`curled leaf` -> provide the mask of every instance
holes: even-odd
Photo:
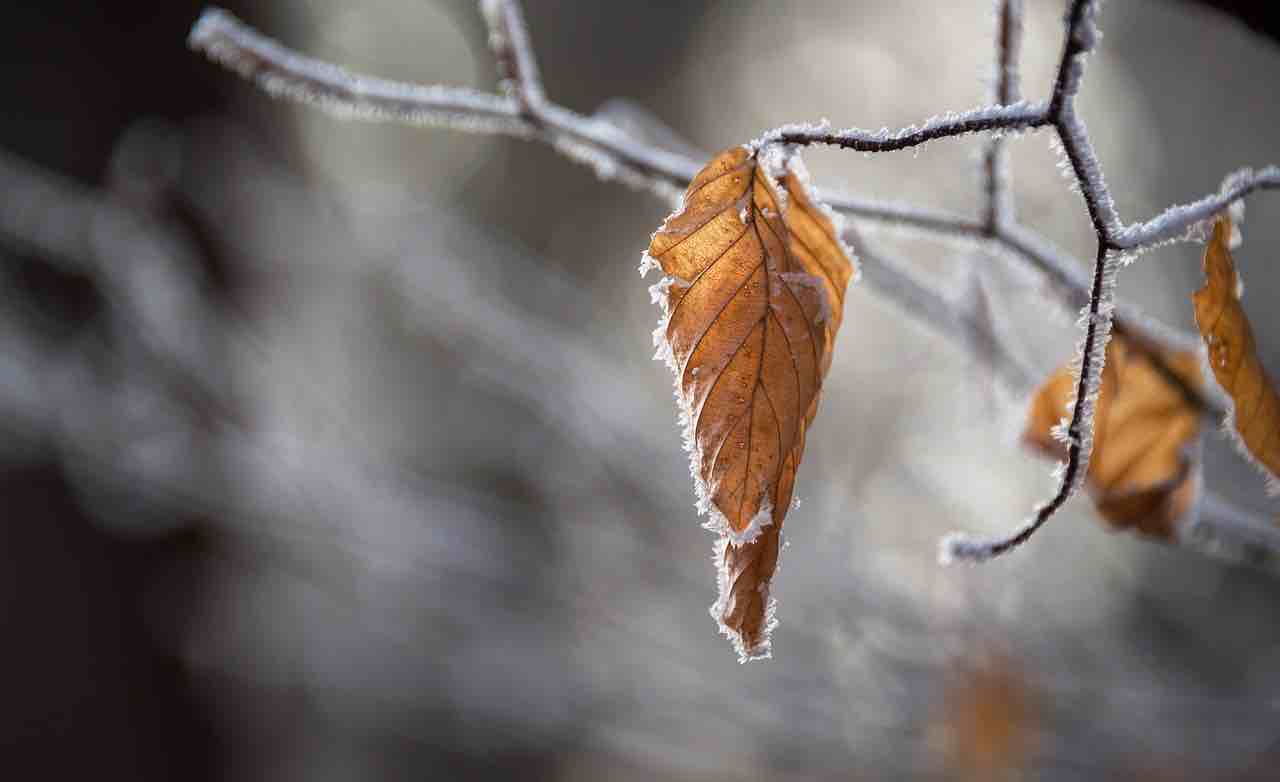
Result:
[[[1174,539],[1176,522],[1182,520],[1199,495],[1200,478],[1189,452],[1199,433],[1199,411],[1142,353],[1132,347],[1119,335],[1109,342],[1095,415],[1094,445],[1087,478],[1096,509],[1115,529],[1133,528],[1145,535],[1167,540]],[[1054,432],[1074,396],[1076,381],[1070,367],[1057,369],[1032,397],[1023,439],[1050,455],[1060,457],[1067,451]],[[1163,356],[1165,364],[1191,388],[1200,387],[1199,359],[1191,352],[1169,352]]]
[[[781,541],[780,529],[791,502],[795,479],[841,320],[844,292],[855,270],[830,212],[817,204],[806,191],[806,176],[799,159],[776,146],[757,150],[736,146],[714,157],[690,183],[680,208],[654,233],[643,268],[659,265],[666,276],[651,289],[664,314],[655,335],[658,354],[672,369],[700,512],[710,516],[707,526],[725,539],[716,552],[721,594],[711,610],[744,659],[768,655],[773,610],[769,592]]]
[[[1245,450],[1273,481],[1280,481],[1280,401],[1275,384],[1260,363],[1252,328],[1240,304],[1240,285],[1229,246],[1232,222],[1225,216],[1217,220],[1203,259],[1203,267],[1206,277],[1206,285],[1192,294],[1197,324],[1208,350],[1209,364],[1218,382],[1231,398],[1233,407],[1229,420]]]

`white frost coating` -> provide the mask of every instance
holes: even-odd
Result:
[[[780,137],[787,135],[798,135],[817,136],[829,133],[832,127],[830,121],[825,117],[814,123],[789,123],[774,129],[743,145],[748,152],[754,154],[767,147],[774,146]]]
[[[526,27],[518,4],[512,0],[481,0],[481,10],[488,28],[490,47],[497,57],[499,66],[505,69],[513,65],[516,73],[508,74],[516,80],[510,87],[519,91],[526,102],[535,103],[543,101],[541,80]],[[514,59],[514,63],[505,62],[509,56]]]
[[[1082,316],[1086,336],[1091,329],[1094,337],[1091,353],[1087,355],[1089,371],[1083,382],[1083,396],[1077,396],[1072,408],[1072,415],[1080,414],[1077,429],[1078,468],[1071,483],[1062,482],[1062,487],[1069,495],[1074,493],[1084,481],[1090,463],[1094,434],[1094,420],[1106,356],[1106,347],[1110,339],[1114,315],[1114,294],[1119,264],[1117,255],[1108,254],[1103,261],[1101,294],[1098,303],[1098,312],[1090,316],[1087,306]],[[1082,337],[1077,356],[1072,363],[1072,375],[1079,381],[1081,369],[1086,358],[1084,337]],[[1082,410],[1076,411],[1076,406],[1082,406]]]
[[[309,103],[345,118],[372,120],[396,120],[418,125],[440,126],[458,130],[530,137],[536,130],[519,115],[517,104],[511,99],[466,88],[417,85],[351,73],[344,68],[299,54],[249,28],[228,12],[213,7],[205,11],[194,26],[188,38],[188,46],[257,85],[269,95]]]
[[[913,125],[894,131],[884,128],[879,131],[851,128],[832,131],[826,121],[810,124],[789,124],[770,130],[748,144],[748,149],[755,150],[769,147],[785,138],[810,142],[849,146],[854,148],[873,147],[907,147],[926,143],[929,137],[955,136],[987,129],[969,127],[975,124],[984,125],[1006,125],[1010,128],[1026,127],[1041,122],[1048,107],[1047,103],[1020,101],[1006,106],[985,106],[961,112],[951,111],[931,117],[918,125]]]
[[[717,513],[702,526],[707,529],[717,532],[728,538],[733,545],[738,546],[746,545],[755,541],[763,530],[773,523],[773,503],[767,496],[762,500],[759,510],[744,529],[740,533],[729,528],[725,522],[723,515]],[[714,516],[719,516],[719,521],[715,520]]]
[[[702,479],[701,458],[696,446],[695,437],[696,421],[691,400],[686,397],[683,390],[681,369],[676,361],[667,338],[667,330],[672,310],[669,294],[672,285],[686,286],[690,284],[671,276],[666,276],[649,288],[652,301],[660,306],[661,314],[653,332],[654,360],[662,361],[673,372],[673,393],[676,403],[683,448],[689,455],[689,469],[695,492],[695,506],[699,516],[705,515],[709,518],[702,526],[723,536],[728,534],[730,526],[726,517],[715,506],[711,498],[712,491]],[[756,533],[763,527],[758,525]]]
[[[1072,31],[1073,39],[1084,53],[1094,49],[1101,38],[1102,34],[1096,23],[1096,13],[1099,2],[1087,2],[1084,9],[1082,21]]]
[[[1253,455],[1235,425],[1235,407],[1234,400],[1224,393],[1226,410],[1220,425],[1221,433],[1224,438],[1231,442],[1233,447],[1245,462],[1249,464],[1263,477],[1266,493],[1271,496],[1280,496],[1280,477],[1274,474]],[[1215,377],[1216,383],[1216,377],[1210,372],[1209,377]]]
[[[642,278],[647,276],[648,272],[655,269],[661,269],[660,264],[646,251],[642,252],[641,262],[638,267],[639,274]]]
[[[965,533],[953,532],[945,535],[940,539],[937,555],[937,560],[940,566],[949,566],[955,562],[958,557],[957,552],[965,548],[969,543],[969,538]],[[965,561],[976,562],[973,558],[965,557]]]
[[[790,159],[795,156],[785,146],[778,144],[771,144],[755,151],[758,170],[763,172],[775,196],[779,208],[784,215],[788,207],[788,193],[780,183],[780,179],[785,176],[787,169],[791,168]],[[766,209],[762,208],[762,212],[768,216]]]
[[[1050,428],[1050,436],[1056,441],[1068,447],[1074,444],[1074,440],[1069,431],[1069,426],[1070,422],[1069,415],[1074,405],[1074,399],[1067,402],[1065,406],[1068,416],[1061,419]]]
[[[1202,376],[1212,378],[1215,395],[1225,410],[1220,426],[1222,434],[1232,445],[1245,462],[1251,465],[1264,479],[1267,493],[1273,496],[1280,496],[1280,477],[1274,474],[1253,455],[1235,425],[1236,406],[1234,399],[1220,385],[1211,362],[1209,351],[1202,347],[1199,351],[1202,367]],[[1244,218],[1243,201],[1235,201],[1230,208],[1234,238]],[[1237,269],[1237,285],[1235,293],[1237,299],[1242,299],[1244,291],[1243,277]],[[1224,182],[1224,191],[1229,187]],[[1212,339],[1211,334],[1204,339]]]
[[[666,276],[649,288],[652,301],[660,306],[661,314],[652,335],[655,348],[654,360],[661,361],[672,371],[674,384],[673,394],[676,401],[683,448],[689,455],[689,467],[695,493],[695,506],[699,515],[709,517],[702,526],[722,537],[732,538],[736,545],[750,544],[772,521],[773,505],[766,491],[761,500],[760,510],[741,533],[735,533],[724,514],[712,502],[712,490],[702,478],[702,464],[695,440],[696,421],[691,400],[684,394],[681,369],[675,359],[666,333],[672,311],[669,294],[672,286],[688,287],[689,283],[672,276]]]
[[[641,144],[605,118],[582,116],[550,102],[536,107],[539,120],[553,132],[552,142],[571,156],[585,148],[591,150],[573,159],[595,165],[602,155],[608,158],[602,176],[645,189],[654,189],[675,203],[681,190],[670,182],[677,180],[687,182],[693,178],[702,166],[684,155]],[[655,177],[644,172],[658,172]]]
[[[1073,103],[1068,101],[1064,106],[1060,121],[1063,135],[1063,144],[1075,152],[1077,163],[1073,168],[1079,186],[1089,205],[1101,221],[1106,237],[1114,237],[1121,232],[1121,223],[1111,195],[1107,187],[1095,153],[1088,141],[1087,131],[1083,122],[1076,113]],[[1066,149],[1063,154],[1066,158]]]
[[[799,184],[804,190],[809,200],[831,224],[838,246],[849,261],[853,271],[848,284],[855,285],[861,281],[861,268],[859,260],[852,247],[845,239],[848,230],[844,216],[838,213],[821,197],[821,193],[812,183],[811,176],[800,155],[795,153],[788,161],[788,165]]]
[[[1101,258],[1101,282],[1096,314],[1090,313],[1087,307],[1083,318],[1085,333],[1080,342],[1077,357],[1072,363],[1073,375],[1077,381],[1077,394],[1072,407],[1072,417],[1078,420],[1075,433],[1067,432],[1064,436],[1069,448],[1069,463],[1061,463],[1054,473],[1059,485],[1053,499],[1038,506],[1031,517],[1014,532],[993,540],[978,540],[959,532],[948,535],[940,541],[939,562],[948,564],[957,559],[975,562],[986,561],[1006,549],[1013,540],[1024,539],[1048,519],[1051,508],[1064,502],[1076,493],[1083,484],[1087,475],[1092,452],[1096,408],[1106,356],[1106,348],[1112,331],[1116,277],[1119,266],[1119,255],[1108,253]],[[1085,349],[1090,333],[1094,337],[1091,348],[1087,353]],[[1081,368],[1087,363],[1088,371],[1081,381]],[[1072,460],[1076,465],[1073,473],[1067,469]]]
[[[506,36],[500,43],[509,44],[522,71],[521,94],[528,106],[511,96],[490,94],[467,88],[417,85],[351,73],[344,68],[299,54],[262,35],[221,9],[207,9],[194,26],[188,38],[188,46],[254,83],[270,95],[312,104],[346,119],[391,120],[412,124],[544,140],[571,159],[591,166],[600,177],[654,192],[673,201],[680,190],[671,182],[690,179],[698,169],[697,163],[682,155],[645,146],[605,120],[585,117],[543,100],[536,69],[523,29],[511,29],[503,20],[518,12],[513,5],[493,6],[490,10]],[[525,117],[526,107],[537,116],[537,125]]]
[[[1055,464],[1050,473],[1052,477],[1055,481],[1061,482],[1068,466],[1067,462],[1059,460]]]
[[[1228,208],[1228,216],[1232,223],[1233,227],[1238,227],[1243,224],[1245,216],[1245,203],[1242,198],[1232,202]],[[1225,192],[1239,186],[1238,180],[1242,178],[1248,179],[1244,172],[1237,172],[1228,176],[1224,181],[1222,188]]]
[[[1184,240],[1196,240],[1193,232],[1198,224],[1209,222],[1224,209],[1233,208],[1235,204],[1243,204],[1242,198],[1254,190],[1280,187],[1280,167],[1270,166],[1256,171],[1247,168],[1236,171],[1226,177],[1218,193],[1207,196],[1191,203],[1173,206],[1148,221],[1127,226],[1115,238],[1116,244],[1127,249],[1147,248],[1161,243]]]
[[[502,13],[504,4],[503,0],[480,0],[480,9],[488,30],[491,46],[506,45],[507,41],[505,26]]]
[[[649,287],[649,291],[652,303],[659,305],[661,311],[661,315],[652,335],[652,339],[656,350],[654,360],[664,361],[674,372],[678,372],[666,333],[672,309],[669,300],[669,292],[671,287],[675,285],[687,287],[687,283],[673,276],[665,276]],[[679,393],[678,376],[677,378],[677,393]]]
[[[551,145],[558,152],[573,161],[589,166],[602,181],[616,181],[639,190],[649,190],[668,202],[677,202],[682,190],[664,179],[648,176],[619,159],[608,147],[595,143],[582,142],[563,133],[558,133],[551,136]]]

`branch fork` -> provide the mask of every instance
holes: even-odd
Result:
[[[767,132],[752,144],[827,145],[870,153],[913,148],[933,140],[977,133],[990,134],[983,152],[983,210],[977,219],[907,205],[876,202],[836,193],[823,194],[830,207],[858,219],[968,241],[1019,258],[1051,282],[1065,308],[1080,308],[1082,328],[1075,398],[1065,430],[1068,452],[1057,490],[1022,527],[999,539],[981,541],[957,534],[943,539],[941,559],[979,561],[1003,554],[1025,542],[1075,494],[1087,472],[1093,437],[1093,410],[1108,342],[1113,332],[1122,333],[1159,368],[1163,365],[1160,348],[1196,345],[1200,340],[1153,323],[1116,296],[1115,279],[1125,260],[1151,247],[1193,239],[1197,227],[1251,192],[1280,188],[1280,168],[1273,166],[1234,174],[1220,191],[1187,204],[1173,206],[1143,222],[1122,223],[1075,103],[1088,58],[1101,36],[1096,24],[1098,0],[1069,0],[1061,55],[1048,102],[1022,101],[1018,73],[1023,0],[997,0],[996,75],[991,105],[942,115],[896,131],[832,130],[825,125],[789,125]],[[412,85],[359,75],[287,50],[216,7],[205,11],[189,35],[189,46],[278,96],[309,102],[344,116],[536,138],[589,165],[602,176],[672,197],[698,172],[700,162],[633,137],[606,122],[571,111],[546,98],[521,9],[514,0],[480,0],[504,90],[501,96],[460,87]],[[1088,274],[1045,240],[1017,223],[1009,190],[1004,135],[1046,128],[1055,134],[1098,241],[1092,269]],[[1182,543],[1212,553],[1280,563],[1280,539],[1252,517],[1209,495]],[[957,310],[968,305],[930,291],[896,263],[865,264],[872,283],[901,301],[926,304],[934,322],[974,324],[977,314]],[[1181,388],[1208,415],[1222,410],[1193,389]],[[1026,380],[1026,371],[1010,364],[1004,373],[1019,384]]]

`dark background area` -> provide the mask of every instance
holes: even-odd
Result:
[[[219,762],[224,749],[207,704],[198,693],[191,673],[173,651],[158,644],[140,609],[158,574],[208,552],[198,534],[186,532],[144,541],[121,539],[93,524],[78,507],[56,461],[45,460],[3,472],[0,570],[5,574],[0,629],[5,648],[0,684],[5,704],[0,711],[0,762],[6,775],[64,779],[85,777],[151,780],[224,778]],[[127,3],[52,2],[7,4],[0,27],[4,104],[0,146],[84,183],[103,183],[110,154],[124,130],[140,116],[159,116],[178,121],[225,105],[216,74],[184,49],[185,32],[204,4],[175,2]],[[84,281],[55,275],[35,258],[9,257],[35,294],[55,308],[68,331],[85,328],[95,308]]]

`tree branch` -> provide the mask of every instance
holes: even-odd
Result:
[[[1269,166],[1257,171],[1243,169],[1227,176],[1220,191],[1190,203],[1172,206],[1147,221],[1126,226],[1108,240],[1113,249],[1132,250],[1147,248],[1163,243],[1191,239],[1189,235],[1197,226],[1205,223],[1237,201],[1254,191],[1280,188],[1280,167]]]
[[[545,97],[538,68],[519,5],[501,0],[481,0],[481,8],[489,30],[489,41],[499,72],[510,87],[525,113],[531,113],[544,102]]]
[[[187,39],[190,47],[256,84],[270,95],[311,103],[344,118],[397,121],[411,124],[541,139],[576,160],[592,166],[599,175],[672,197],[699,171],[699,161],[643,143],[619,130],[611,123],[587,117],[541,99],[523,107],[517,99],[461,88],[415,85],[351,73],[335,65],[308,58],[266,38],[221,9],[206,9]],[[981,238],[988,235],[983,226],[971,220],[919,209],[830,195],[826,197],[833,207],[863,219],[900,225],[942,235]],[[966,132],[964,115],[953,115],[951,119],[892,132],[849,131],[874,145],[899,149],[920,142],[920,136],[939,137]],[[1033,245],[1003,231],[993,239],[1033,264],[1060,284],[1075,267],[1067,261],[1028,249]],[[519,18],[501,10],[514,3],[497,1],[486,6],[491,25],[519,25]],[[500,33],[500,41],[527,41],[527,33]],[[1087,289],[1087,278],[1077,273],[1074,285],[1082,295]],[[1036,111],[1013,113],[1033,121]]]
[[[994,100],[999,105],[1010,105],[1020,99],[1018,68],[1022,31],[1023,0],[1001,0],[997,5],[997,55]],[[985,212],[983,224],[989,234],[994,236],[1005,221],[1011,218],[1013,206],[1008,184],[1007,160],[1003,136],[993,135],[987,142],[984,151]]]
[[[1019,102],[1009,105],[985,106],[962,112],[950,112],[930,118],[919,125],[912,125],[896,131],[885,129],[875,132],[854,128],[832,131],[824,125],[787,125],[768,132],[752,144],[757,147],[777,143],[799,146],[824,145],[865,152],[883,152],[903,150],[936,140],[995,130],[1007,132],[1039,128],[1051,124],[1047,104]]]
[[[1095,0],[1072,0],[1067,19],[1065,40],[1048,113],[1078,183],[1097,236],[1098,246],[1090,285],[1088,302],[1081,318],[1085,334],[1078,354],[1078,373],[1074,398],[1064,437],[1067,447],[1067,459],[1060,473],[1058,489],[1052,497],[1036,509],[1031,519],[1009,536],[988,540],[974,540],[958,532],[948,536],[941,542],[940,557],[944,562],[956,559],[981,562],[1009,551],[1030,539],[1078,490],[1087,474],[1093,444],[1094,412],[1113,321],[1115,280],[1120,260],[1108,252],[1107,235],[1120,224],[1084,125],[1075,112],[1074,99],[1084,74],[1084,61],[1099,37],[1094,18],[1096,11]]]
[[[765,133],[751,144],[827,145],[867,152],[901,150],[939,139],[981,132],[1009,133],[1052,126],[1075,176],[1099,244],[1091,276],[1085,275],[1053,246],[1016,224],[1007,201],[999,138],[987,148],[984,218],[975,220],[938,211],[840,196],[827,197],[832,206],[855,217],[949,237],[988,242],[1022,258],[1053,282],[1070,306],[1085,305],[1079,379],[1067,433],[1068,457],[1057,494],[1038,509],[1030,522],[1007,539],[982,543],[951,537],[946,550],[956,558],[985,559],[1017,546],[1050,518],[1078,488],[1087,472],[1092,440],[1092,406],[1113,324],[1162,368],[1161,348],[1184,347],[1199,342],[1150,323],[1135,310],[1121,305],[1122,319],[1115,319],[1114,281],[1121,252],[1182,238],[1198,223],[1254,190],[1280,186],[1280,169],[1271,168],[1236,178],[1218,194],[1169,210],[1146,222],[1122,227],[1083,122],[1076,114],[1074,100],[1083,77],[1084,61],[1098,41],[1095,0],[1071,0],[1062,52],[1049,102],[1016,102],[1020,1],[1004,0],[999,11],[997,104],[959,113],[949,113],[897,131],[831,130],[825,125],[788,125]],[[299,55],[254,32],[223,10],[206,10],[191,33],[189,46],[256,83],[272,95],[307,101],[349,117],[393,120],[538,139],[591,166],[603,177],[673,195],[698,171],[698,161],[641,142],[608,122],[578,114],[544,98],[526,28],[513,0],[482,0],[493,48],[511,96],[498,96],[467,89],[413,85],[351,74],[341,68]],[[921,302],[924,289],[888,264],[880,288],[903,300]],[[955,323],[955,305],[942,299],[931,304]],[[1210,411],[1211,405],[1183,383],[1182,390]]]

